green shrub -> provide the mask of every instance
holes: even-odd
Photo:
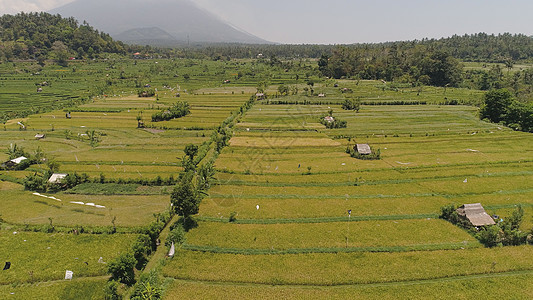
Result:
[[[173,242],[176,245],[180,245],[184,243],[185,241],[185,233],[186,233],[182,223],[178,221],[171,226],[171,229],[166,241],[165,244],[169,248]]]
[[[114,281],[109,281],[106,285],[104,289],[105,300],[118,300],[122,299],[122,297],[118,292],[118,288],[119,284],[118,282],[113,280]]]
[[[111,275],[112,279],[128,285],[131,285],[135,283],[135,276],[134,269],[137,263],[137,262],[134,256],[131,252],[127,252],[122,254],[114,260],[109,263],[108,267],[108,271]]]
[[[475,236],[481,243],[488,247],[492,247],[496,246],[500,244],[502,239],[501,236],[501,231],[500,227],[496,225],[492,225],[481,229],[479,233]]]
[[[41,175],[39,175],[36,173],[29,175],[25,178],[24,182],[24,186],[26,190],[38,192],[46,192],[47,188],[47,179]]]
[[[231,213],[229,218],[229,222],[233,222],[232,223],[237,221],[237,211],[236,213],[235,211]]]
[[[361,103],[360,99],[346,98],[342,105],[342,109],[347,110],[354,110],[357,112],[359,112]]]
[[[161,299],[163,290],[161,280],[157,271],[152,271],[145,273],[140,276],[139,280],[135,286],[130,299],[135,300],[139,300],[150,299],[152,300]]]
[[[132,247],[133,252],[133,256],[134,256],[137,262],[136,266],[135,266],[137,270],[142,270],[148,261],[148,257],[152,251],[151,244],[151,240],[149,236],[145,234],[141,234],[134,243]]]

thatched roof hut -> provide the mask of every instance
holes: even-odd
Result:
[[[456,210],[460,217],[468,219],[472,225],[477,227],[481,226],[494,225],[495,223],[491,216],[486,213],[484,209],[480,203],[473,204],[465,204]]]
[[[370,146],[367,144],[356,144],[357,152],[362,155],[370,155],[372,152]]]

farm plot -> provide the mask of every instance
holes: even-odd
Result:
[[[7,182],[0,182],[2,196],[1,205],[2,218],[9,223],[22,224],[48,224],[51,217],[54,225],[69,226],[83,225],[88,226],[111,226],[114,218],[116,225],[129,227],[146,225],[153,220],[153,214],[163,211],[168,207],[169,200],[167,195],[144,196],[140,195],[131,196],[121,195],[110,196],[96,195],[73,195],[60,193],[56,194],[42,194],[60,200],[60,201],[35,195],[31,192],[25,191],[22,186]],[[94,205],[103,206],[100,208]],[[95,204],[90,206],[86,204]]]
[[[349,128],[326,130],[317,119],[329,109],[327,105],[302,106],[257,104],[237,124],[235,134],[216,161],[218,181],[200,207],[200,226],[189,233],[186,242],[175,258],[163,270],[166,276],[177,279],[175,284],[193,289],[216,282],[204,291],[206,296],[213,291],[234,291],[247,295],[242,286],[285,285],[274,292],[300,296],[305,294],[302,284],[316,290],[319,286],[343,285],[328,295],[336,295],[357,288],[361,295],[375,291],[383,284],[394,286],[400,295],[416,295],[430,286],[449,289],[463,285],[455,282],[449,284],[445,278],[457,278],[466,284],[481,285],[494,281],[500,286],[521,282],[533,269],[529,256],[530,246],[487,249],[482,246],[470,235],[449,223],[436,219],[443,205],[481,202],[490,214],[510,215],[516,204],[524,205],[526,219],[530,218],[532,157],[527,145],[532,141],[530,135],[516,132],[477,120],[473,108],[449,106],[365,106],[360,114],[344,112],[335,106],[333,114],[348,120]],[[356,143],[367,143],[381,151],[381,160],[358,160],[345,153],[345,148]],[[514,283],[508,283],[494,274],[511,277]],[[359,119],[364,110],[369,114],[365,120]],[[171,295],[180,294],[175,288],[170,290]],[[317,129],[308,127],[313,122]]]
[[[333,107],[333,115],[347,121],[347,128],[327,130],[331,136],[344,135],[360,137],[368,135],[391,136],[395,134],[400,135],[411,135],[419,136],[428,134],[435,135],[442,135],[463,133],[467,134],[475,132],[484,132],[508,130],[500,127],[497,125],[479,121],[478,117],[475,115],[477,108],[462,106],[446,106],[425,105],[421,106],[363,106],[359,112],[347,111],[343,110],[338,106]]]
[[[260,250],[276,252],[285,250],[298,251],[343,251],[339,249],[351,250],[375,248],[387,249],[417,247],[425,247],[429,248],[433,246],[450,247],[476,247],[480,245],[476,240],[465,232],[442,220],[423,219],[422,220],[374,221],[297,224],[272,224],[268,225],[256,224],[235,224],[200,223],[201,230],[193,230],[187,236],[187,247],[216,252],[225,250],[247,253],[247,250]]]
[[[110,261],[129,248],[136,236],[127,234],[107,235],[98,236],[94,235],[50,234],[26,232],[16,232],[0,231],[0,254],[2,262],[11,262],[11,269],[0,272],[0,285],[15,283],[29,283],[43,281],[59,280],[64,278],[66,269],[73,271],[75,277],[92,277],[106,275],[107,271],[107,264],[101,263]]]
[[[96,278],[87,278],[68,280],[70,281],[43,282],[31,284],[27,283],[26,284],[0,285],[0,295],[5,299],[36,299],[49,300],[72,299],[88,300],[101,299],[105,298],[104,289],[108,279]]]
[[[176,258],[163,268],[165,275],[176,279],[238,283],[251,283],[281,285],[312,285],[323,286],[380,283],[404,281],[436,279],[460,276],[522,271],[531,271],[533,267],[533,258],[530,254],[531,246],[520,246],[488,249],[484,248],[449,250],[388,253],[328,253],[264,255],[219,254],[182,250],[178,252]]]
[[[490,274],[475,276],[467,276],[436,280],[412,281],[384,284],[343,286],[331,287],[309,286],[278,286],[254,284],[223,284],[219,282],[195,282],[179,280],[175,280],[167,290],[164,299],[173,299],[177,298],[184,299],[234,299],[236,294],[242,299],[272,298],[279,299],[346,299],[350,298],[365,299],[419,299],[432,298],[444,299],[448,298],[461,299],[471,299],[479,297],[492,297],[529,298],[533,297],[533,279],[530,272],[515,272],[517,273]]]

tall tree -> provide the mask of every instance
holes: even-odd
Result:
[[[498,123],[505,120],[510,107],[513,101],[513,97],[511,93],[506,89],[499,89],[497,90],[492,90],[488,92],[484,95],[483,102],[480,112],[480,116],[482,119],[486,118],[493,122]]]

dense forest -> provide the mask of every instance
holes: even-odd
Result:
[[[99,32],[86,23],[80,24],[73,18],[63,18],[59,15],[53,15],[43,12],[38,13],[20,13],[14,16],[10,15],[4,15],[0,17],[0,60],[25,59],[34,59],[38,60],[53,59],[64,64],[70,57],[79,58],[93,58],[102,53],[111,53],[126,54],[126,48],[124,44],[114,40],[107,34]]]
[[[507,33],[497,35],[482,33],[460,36],[456,35],[448,38],[391,42],[371,44],[358,44],[342,45],[342,47],[354,50],[364,51],[383,52],[393,47],[401,51],[422,46],[433,51],[445,52],[458,59],[466,61],[483,62],[493,62],[504,63],[510,61],[524,61],[533,59],[533,38],[522,34],[511,34]],[[174,57],[197,58],[256,58],[259,53],[266,57],[276,57],[285,59],[302,58],[319,58],[323,55],[332,55],[339,45],[309,45],[305,44],[295,45],[256,45],[234,44],[199,44],[172,48],[160,48],[156,51],[162,54]]]
[[[370,48],[366,49],[358,48],[339,47],[334,50],[331,56],[323,55],[318,62],[321,71],[323,75],[334,78],[350,77],[364,79],[380,79],[388,81],[398,80],[404,82],[416,84],[443,86],[458,86],[461,81],[462,69],[458,60],[443,51],[435,51],[424,46],[419,45],[415,47],[406,49],[400,49],[396,44],[386,48]]]

